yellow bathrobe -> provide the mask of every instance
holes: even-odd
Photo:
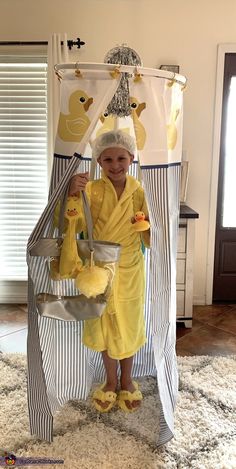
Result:
[[[125,188],[119,200],[113,185],[107,176],[103,176],[100,180],[89,182],[85,188],[91,204],[91,209],[94,226],[94,239],[120,243],[122,247],[120,260],[117,269],[110,298],[101,318],[85,321],[83,337],[83,344],[96,351],[106,351],[111,358],[120,360],[134,355],[146,342],[143,308],[144,304],[144,258],[141,248],[142,238],[145,245],[149,246],[149,232],[138,233],[134,230],[131,221],[136,211],[141,210],[147,215],[147,209],[144,197],[144,192],[138,181],[131,176],[127,176]]]

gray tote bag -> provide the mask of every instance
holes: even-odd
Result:
[[[36,304],[38,312],[41,316],[66,321],[78,321],[97,318],[101,316],[105,308],[111,289],[111,283],[110,281],[104,293],[99,295],[94,298],[88,298],[77,290],[77,294],[68,296],[60,294],[60,283],[63,280],[56,280],[57,289],[57,294],[46,292],[41,292],[35,295]],[[120,244],[103,241],[93,241],[93,225],[91,213],[86,193],[83,190],[81,193],[88,234],[88,239],[77,240],[78,253],[81,259],[84,260],[93,258],[94,262],[110,265],[115,265],[119,260],[121,248]],[[38,256],[52,258],[59,258],[63,239],[62,235],[64,216],[64,204],[62,204],[60,212],[59,223],[59,233],[57,238],[41,238],[33,245],[29,252],[30,256]],[[71,278],[69,282],[75,282]]]

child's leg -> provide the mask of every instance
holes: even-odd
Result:
[[[132,379],[131,375],[133,362],[133,356],[122,360],[120,360],[121,374],[120,383],[121,381],[121,389],[127,390],[131,392],[132,392],[134,387],[132,383]],[[128,388],[132,388],[131,390]]]
[[[120,381],[121,385],[121,390],[129,391],[129,392],[133,393],[136,389],[132,381],[132,376],[131,376],[133,361],[133,356],[122,360],[120,360],[121,373],[121,377]],[[135,408],[140,406],[141,403],[139,399],[138,401],[132,401],[134,402],[126,401],[125,400],[126,406],[130,409]]]
[[[113,359],[109,357],[106,351],[102,352],[103,361],[106,372],[106,383],[102,389],[104,392],[109,391],[111,391],[116,392],[118,380],[117,377],[117,360]],[[104,409],[106,409],[110,403],[107,401],[103,402],[97,399],[96,398],[97,403]]]
[[[116,391],[118,379],[117,376],[117,360],[113,359],[108,356],[107,351],[103,351],[102,354],[103,361],[106,372],[107,377],[106,380],[106,385],[104,388],[105,391],[109,390],[114,391]]]

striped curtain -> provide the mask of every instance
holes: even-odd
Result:
[[[182,150],[182,93],[181,86],[173,81],[152,77],[146,77],[139,81],[133,80],[130,86],[131,105],[133,109],[132,114],[142,176],[148,205],[151,228],[151,272],[149,289],[151,306],[151,329],[161,407],[159,445],[163,444],[173,436],[174,423],[173,419],[178,387],[178,380],[175,351],[176,331],[176,264],[179,204],[180,163]]]
[[[53,213],[60,198],[65,192],[70,179],[77,169],[83,159],[86,144],[100,116],[111,100],[119,84],[120,78],[111,76],[108,72],[96,72],[90,71],[83,71],[83,76],[69,72],[61,82],[61,111],[59,117],[51,179],[48,203],[32,233],[28,241],[27,250],[28,278],[28,327],[27,350],[28,372],[28,402],[31,433],[45,440],[52,441],[53,425],[53,413],[70,398],[86,398],[92,381],[92,363],[89,352],[82,345],[80,340],[82,323],[57,321],[40,317],[37,312],[35,301],[35,294],[45,291],[50,291],[51,283],[48,266],[44,258],[30,256],[29,251],[40,238],[50,236],[52,231]],[[71,286],[69,282],[65,286],[70,294]],[[75,106],[79,112],[74,113]]]
[[[145,76],[140,80],[130,79],[131,117],[116,121],[115,126],[123,129],[135,135],[143,182],[147,199],[151,224],[151,252],[146,251],[146,298],[145,313],[148,342],[135,356],[133,372],[135,376],[157,375],[161,406],[161,430],[157,444],[163,444],[173,436],[173,414],[177,391],[177,377],[175,351],[176,300],[175,296],[176,258],[176,246],[178,222],[180,165],[182,129],[182,94],[180,85],[165,79]],[[100,381],[104,380],[104,370],[100,355],[85,348],[81,343],[82,323],[58,321],[41,317],[37,314],[34,295],[41,291],[48,291],[50,278],[46,263],[38,258],[30,258],[28,252],[29,280],[28,386],[28,398],[31,433],[52,442],[53,422],[53,413],[63,404],[72,399],[86,399],[91,387],[93,380]],[[61,82],[61,104],[51,181],[49,202],[29,239],[28,251],[39,238],[48,235],[51,229],[53,211],[74,172],[90,170],[91,162],[91,151],[89,143],[100,132],[110,130],[114,124],[111,119],[104,123],[104,112],[119,84],[119,78],[112,77],[109,73],[89,70],[81,72],[66,72]],[[131,173],[138,178],[138,165],[136,160],[131,169]],[[73,289],[69,283],[65,285],[69,294],[73,294]],[[94,177],[99,177],[99,173],[96,169]]]

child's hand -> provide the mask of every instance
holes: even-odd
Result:
[[[83,190],[85,190],[86,185],[89,180],[89,172],[85,172],[87,173],[81,173],[74,175],[71,179],[69,189],[69,196],[73,196],[77,194],[79,192]]]

